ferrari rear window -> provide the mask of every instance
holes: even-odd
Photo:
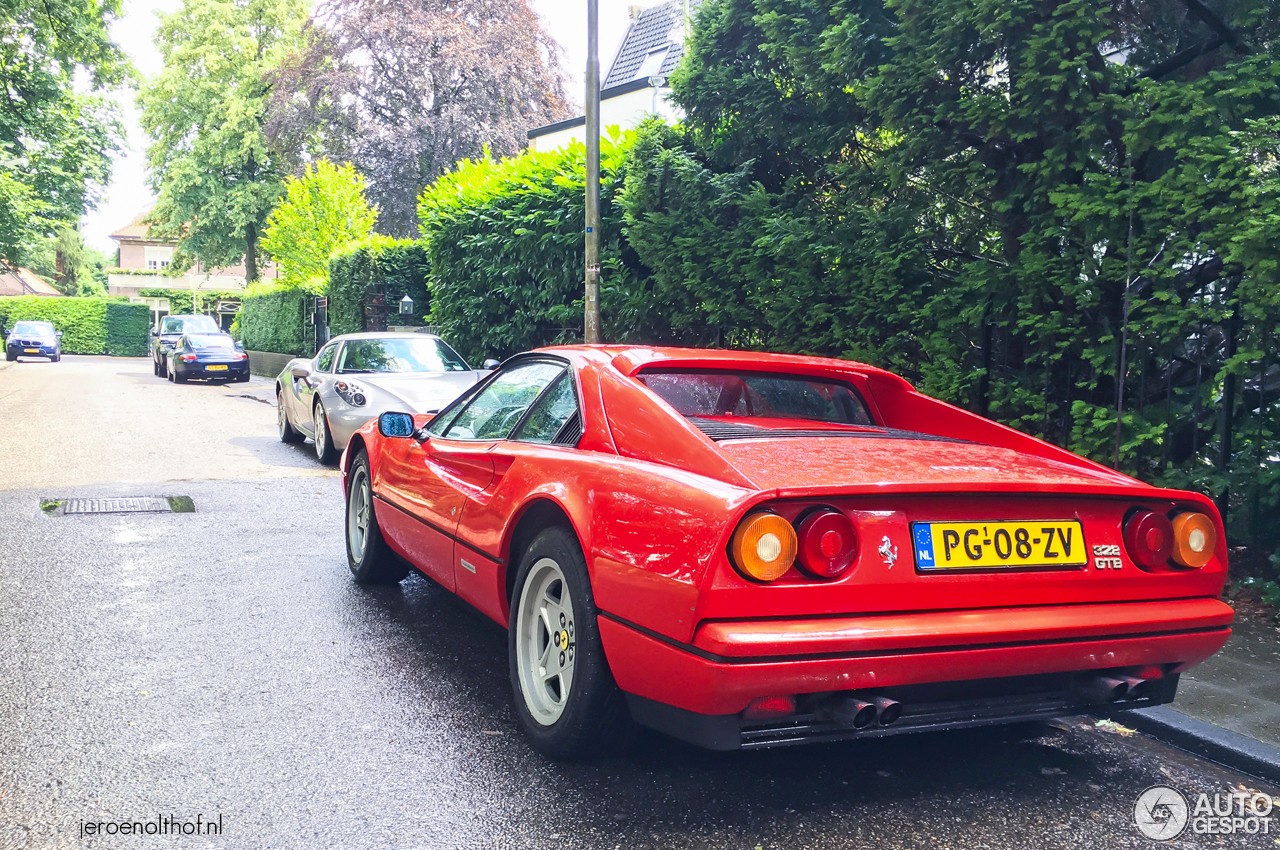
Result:
[[[718,417],[805,420],[848,425],[876,425],[856,388],[842,382],[797,375],[741,371],[650,370],[641,373],[637,378],[685,417]]]

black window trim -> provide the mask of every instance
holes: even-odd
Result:
[[[572,365],[567,358],[543,353],[528,353],[510,358],[483,380],[474,385],[438,413],[425,427],[431,437],[439,439],[470,443],[491,442],[496,438],[470,439],[447,436],[444,432],[451,428],[455,419],[469,406],[472,401],[500,375],[528,363],[547,362],[562,366],[567,371],[572,371]],[[440,434],[431,433],[431,429],[437,419],[447,414],[451,417],[444,426]],[[523,424],[528,414],[528,408],[509,433],[506,437],[498,438],[498,441],[507,441]],[[557,377],[550,382],[530,404],[529,409],[536,405],[546,391],[561,378]]]

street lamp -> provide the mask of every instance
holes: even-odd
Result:
[[[666,84],[666,78],[659,75],[649,76],[647,81],[652,90],[652,103],[651,112],[654,116],[658,116],[658,97],[660,89]]]
[[[402,315],[411,315],[413,311],[414,301],[408,294],[405,294],[399,302],[399,313]]]

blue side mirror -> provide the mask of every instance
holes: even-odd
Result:
[[[378,428],[383,437],[411,437],[414,432],[414,423],[413,418],[409,413],[385,412],[378,417]]]

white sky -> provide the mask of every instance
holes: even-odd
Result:
[[[86,216],[83,222],[84,237],[90,246],[113,255],[117,247],[108,235],[128,223],[152,206],[153,198],[145,179],[145,149],[147,140],[139,125],[133,92],[126,92],[118,97],[128,135],[128,148],[115,162],[112,181],[97,209]],[[586,57],[586,0],[529,0],[541,17],[548,32],[563,46],[563,63],[567,71],[569,92],[580,107],[583,100]],[[161,71],[162,62],[152,40],[157,21],[156,12],[170,13],[180,8],[180,0],[124,0],[124,16],[113,27],[114,38],[131,57],[138,72],[146,78]],[[660,0],[599,0],[599,42],[601,73],[605,75],[626,30],[628,21],[627,7],[635,3],[645,6],[656,5]]]

